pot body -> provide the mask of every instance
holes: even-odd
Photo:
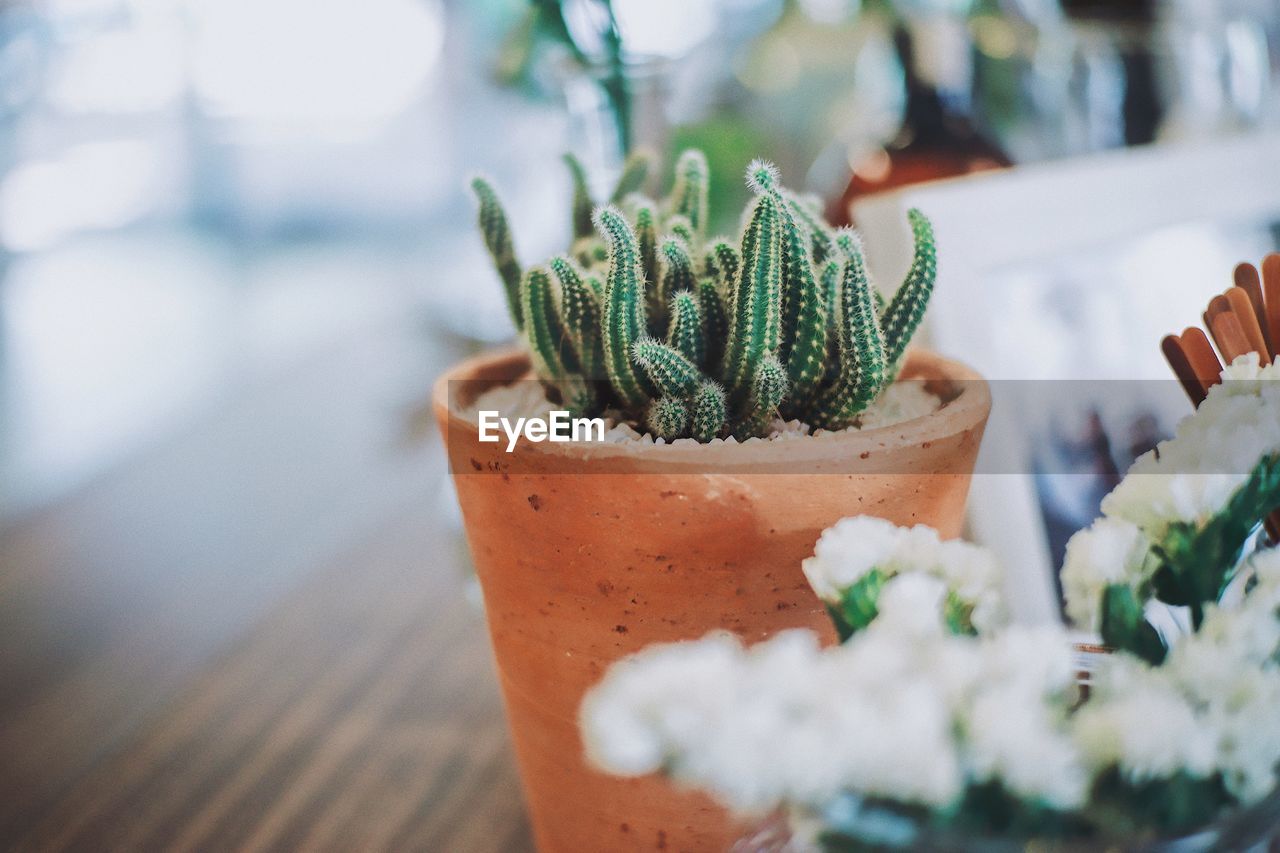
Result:
[[[708,798],[674,788],[659,778],[622,779],[599,773],[585,763],[577,720],[580,701],[612,662],[651,644],[697,638],[714,629],[730,630],[751,644],[788,628],[810,628],[832,643],[835,635],[822,606],[805,581],[800,566],[823,530],[845,515],[873,514],[903,525],[927,523],[949,538],[960,534],[969,482],[991,403],[986,384],[968,369],[925,352],[915,352],[903,373],[940,384],[953,398],[933,414],[892,427],[793,440],[710,446],[520,444],[509,454],[504,443],[481,443],[476,424],[461,413],[485,389],[515,380],[528,370],[524,356],[512,352],[471,360],[440,379],[434,399],[484,599],[490,634],[536,843],[542,853],[627,850],[726,851],[744,830]]]

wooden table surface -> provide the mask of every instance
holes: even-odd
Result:
[[[25,850],[337,850],[522,851],[530,845],[481,613],[474,603],[457,528],[446,511],[444,462],[438,440],[412,407],[423,400],[440,353],[421,353],[421,342],[387,340],[334,351],[323,366],[256,391],[185,434],[132,460],[84,491],[0,531],[0,848]]]

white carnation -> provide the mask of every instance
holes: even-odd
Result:
[[[942,541],[934,529],[921,525],[904,529],[886,520],[870,516],[859,516],[841,520],[823,533],[816,545],[814,555],[803,562],[802,568],[811,586],[823,601],[837,603],[843,593],[875,568],[890,577],[900,573],[921,572],[938,578],[963,601],[973,606],[972,622],[979,631],[991,630],[1008,622],[1008,617],[1000,595],[1001,571],[992,554],[984,548],[959,540]]]
[[[1085,762],[1096,774],[1117,766],[1127,778],[1139,783],[1153,779],[1166,778],[1182,771],[1194,777],[1204,777],[1213,773],[1217,751],[1216,737],[1197,713],[1194,705],[1165,674],[1125,655],[1115,655],[1103,661],[1095,675],[1090,700],[1074,714],[1073,728]]]
[[[1068,617],[1081,629],[1094,632],[1099,630],[1101,596],[1107,586],[1117,584],[1136,586],[1147,577],[1150,543],[1135,524],[1119,519],[1100,518],[1090,527],[1074,534],[1067,544],[1061,575]]]
[[[1119,485],[1103,500],[1103,514],[1129,521],[1140,527],[1153,542],[1161,539],[1171,523],[1184,522],[1200,525],[1222,510],[1229,498],[1244,484],[1261,459],[1280,451],[1280,381],[1280,366],[1273,364],[1259,369],[1256,355],[1240,357],[1222,373],[1224,381],[1213,387],[1196,412],[1179,423],[1173,438],[1161,443],[1157,449],[1139,458]]]
[[[1032,801],[1038,801],[1060,810],[1081,806],[1088,797],[1090,779],[1070,732],[1067,700],[1074,690],[1074,661],[1068,637],[1060,628],[1050,626],[1030,627],[1014,626],[980,645],[981,668],[972,697],[963,712],[967,761],[976,780],[999,779],[1009,790]]]

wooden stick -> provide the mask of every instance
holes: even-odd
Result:
[[[1168,335],[1162,341],[1162,349],[1167,360],[1194,406],[1198,407],[1207,395],[1207,390],[1198,377],[1180,338],[1176,335]]]
[[[1213,320],[1216,316],[1230,311],[1230,304],[1224,295],[1218,295],[1211,299],[1203,315],[1205,326],[1212,333]]]
[[[1269,360],[1270,347],[1273,345],[1268,324],[1262,280],[1258,268],[1248,263],[1241,263],[1235,268],[1234,275],[1236,286],[1244,290],[1248,296],[1259,328],[1267,345],[1267,349],[1259,350],[1264,362]]]
[[[1257,353],[1261,364],[1270,362],[1270,349],[1259,322],[1251,297],[1244,288],[1237,286],[1228,290],[1225,295],[1239,324],[1249,343],[1250,349]]]
[[[1234,313],[1229,310],[1212,316],[1211,325],[1211,331],[1225,364],[1231,364],[1238,357],[1253,350],[1251,344],[1245,335]]]
[[[1181,340],[1181,346],[1191,364],[1194,373],[1201,385],[1206,390],[1219,382],[1223,368],[1207,336],[1201,329],[1192,327],[1184,330]]]
[[[1272,253],[1263,259],[1262,266],[1267,323],[1272,359],[1280,355],[1280,253]]]

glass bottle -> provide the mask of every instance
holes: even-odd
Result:
[[[902,68],[906,98],[901,125],[893,139],[854,162],[849,182],[840,197],[829,205],[828,216],[835,224],[850,224],[850,206],[857,197],[935,179],[949,177],[1012,165],[1006,153],[977,127],[971,111],[972,57],[963,20],[941,15],[912,19],[895,14],[886,5],[877,13],[887,17],[896,54]]]

